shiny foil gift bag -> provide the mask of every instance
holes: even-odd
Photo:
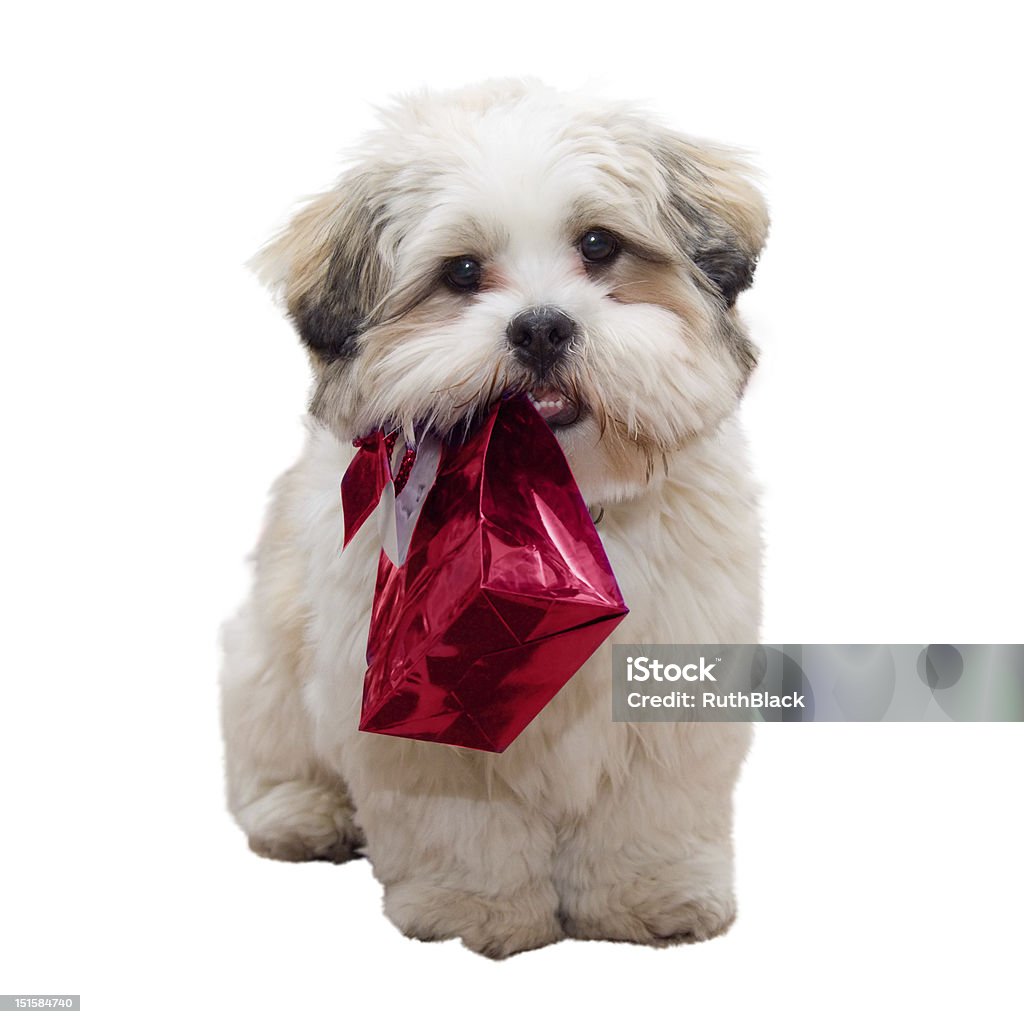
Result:
[[[554,434],[526,398],[499,401],[479,428],[460,445],[434,441],[406,451],[396,467],[395,435],[365,438],[342,483],[347,543],[380,499],[383,540],[369,632],[360,729],[366,731],[498,752],[510,744],[607,637],[628,612],[589,513]]]

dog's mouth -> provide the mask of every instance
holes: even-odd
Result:
[[[535,387],[525,393],[537,411],[552,428],[569,426],[577,422],[581,415],[581,407],[576,401],[557,388],[553,387]]]

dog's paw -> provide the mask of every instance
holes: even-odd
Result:
[[[262,857],[293,862],[322,860],[340,863],[359,856],[358,850],[365,842],[362,832],[353,820],[353,809],[345,793],[333,790],[312,782],[294,781],[277,785],[239,811],[238,818],[249,838],[249,847]]]
[[[735,902],[731,893],[704,895],[699,898],[682,898],[666,892],[661,899],[650,898],[631,904],[618,894],[606,900],[588,900],[590,911],[564,917],[564,927],[567,935],[579,939],[622,941],[657,946],[702,942],[725,933],[734,921],[736,914]]]
[[[565,938],[557,914],[557,902],[553,889],[519,894],[509,899],[489,898],[464,891],[415,881],[387,885],[385,893],[385,911],[388,917],[406,936],[424,941],[436,941],[459,938],[468,949],[492,959],[502,959],[517,953],[539,948]]]

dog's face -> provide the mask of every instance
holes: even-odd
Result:
[[[737,293],[748,286],[768,227],[765,206],[733,153],[686,140],[628,109],[520,83],[498,82],[450,94],[416,96],[395,107],[335,188],[310,202],[257,259],[262,277],[278,289],[312,359],[317,378],[311,412],[345,440],[383,425],[448,432],[478,415],[504,394],[527,393],[556,432],[588,501],[616,500],[642,488],[664,455],[713,428],[735,408],[757,356],[733,308]]]

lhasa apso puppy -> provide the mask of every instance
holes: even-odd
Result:
[[[659,944],[707,939],[724,931],[734,918],[730,798],[750,737],[745,724],[627,724],[612,722],[610,656],[601,648],[502,755],[359,732],[358,717],[380,540],[364,529],[342,554],[339,486],[357,438],[385,423],[448,432],[478,416],[503,394],[527,393],[556,434],[587,503],[600,514],[599,533],[631,613],[611,638],[618,643],[747,643],[759,638],[759,515],[735,412],[757,357],[734,303],[749,284],[769,226],[765,205],[737,154],[675,133],[635,109],[522,82],[499,81],[449,93],[421,93],[393,105],[336,186],[310,201],[256,259],[257,272],[279,297],[308,352],[314,376],[305,453],[278,482],[257,552],[253,596],[225,630],[223,717],[230,808],[257,853],[278,859],[344,861],[364,851],[384,889],[385,912],[405,934],[422,939],[460,938],[471,949],[497,958],[571,937]]]

